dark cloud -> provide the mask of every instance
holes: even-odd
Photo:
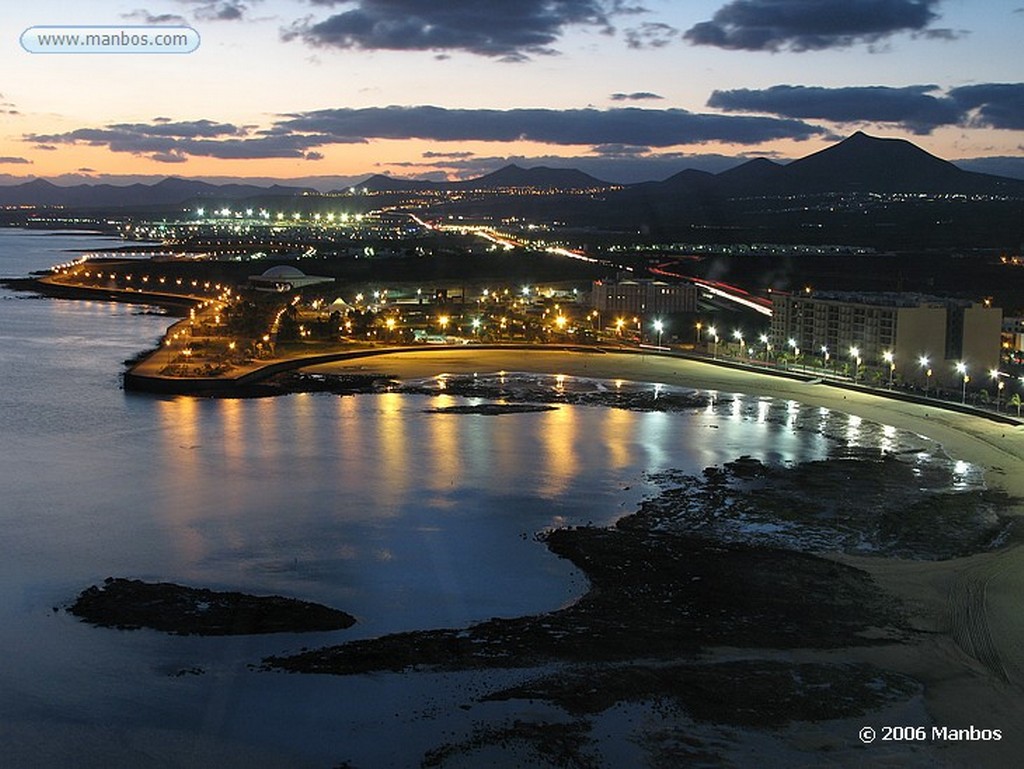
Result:
[[[55,145],[51,144],[38,144],[34,146],[34,149],[46,151],[55,151],[59,148]]]
[[[167,13],[156,14],[144,9],[138,9],[131,12],[121,14],[122,18],[147,24],[187,25],[187,20],[180,15]]]
[[[348,109],[344,108],[314,111],[280,121],[278,125],[292,131],[324,134],[346,142],[354,138],[403,139],[415,138],[442,141],[529,141],[560,145],[628,144],[660,147],[718,141],[743,144],[754,144],[781,138],[804,139],[823,134],[823,129],[796,120],[691,113],[680,109],[652,110],[635,108],[554,110],[550,109],[450,109],[428,106],[405,107],[393,106],[381,108]]]
[[[996,83],[965,86],[952,89],[949,93],[950,97],[965,110],[971,111],[970,125],[1011,130],[1024,130],[1024,83]]]
[[[156,152],[149,155],[148,157],[155,161],[165,163],[180,163],[188,161],[188,156],[182,152],[173,150],[168,152]]]
[[[178,2],[194,7],[193,15],[197,20],[208,21],[233,21],[242,20],[249,9],[248,5],[240,0],[178,0]]]
[[[779,85],[762,90],[741,89],[726,91],[714,91],[708,101],[709,106],[726,111],[767,113],[791,118],[828,120],[835,122],[870,122],[898,124],[918,134],[928,133],[938,126],[956,124],[962,119],[962,110],[949,98],[931,95],[938,87],[933,85],[917,85],[897,88],[880,86],[845,87],[833,88],[806,86]]]
[[[664,97],[652,92],[641,92],[623,93],[614,93],[609,96],[610,100],[619,102],[624,101],[657,100],[662,100]]]
[[[726,111],[764,113],[786,118],[826,120],[840,123],[861,122],[886,123],[897,125],[918,134],[926,134],[941,126],[955,125],[1013,130],[1024,130],[1024,83],[993,83],[957,87],[942,95],[934,85],[914,85],[897,88],[880,86],[862,86],[831,88],[808,86],[780,85],[761,90],[743,89],[713,92],[708,102],[708,106]]]
[[[131,124],[112,124],[107,127],[112,130],[140,133],[152,136],[183,137],[187,138],[224,136],[228,135],[239,136],[245,133],[244,129],[232,124],[218,123],[208,120],[170,122],[166,119],[156,118],[153,123]]]
[[[425,158],[437,158],[460,159],[473,157],[475,153],[467,151],[451,152],[447,152],[425,151],[420,155]]]
[[[608,17],[616,14],[635,12],[635,8],[614,0],[450,0],[443,2],[424,0],[352,0],[355,7],[316,22],[310,19],[300,20],[282,34],[286,40],[299,38],[310,45],[343,49],[441,51],[462,51],[509,61],[523,61],[531,55],[553,53],[553,44],[559,39],[566,27],[577,25],[594,27],[606,32],[613,31]],[[319,2],[315,5],[334,5],[333,1]]]
[[[77,169],[77,171],[83,173],[95,173],[96,169],[89,167],[81,167]]]
[[[181,162],[189,156],[200,156],[227,159],[286,158],[304,158],[310,149],[344,141],[336,137],[294,133],[283,131],[274,132],[270,135],[238,135],[229,124],[217,124],[205,120],[173,123],[139,124],[116,124],[101,128],[83,128],[60,134],[44,135],[28,134],[25,140],[53,144],[85,144],[93,146],[105,146],[112,151],[143,155],[160,162]]]
[[[955,30],[947,28],[934,28],[932,29],[927,29],[921,32],[915,33],[915,37],[922,37],[926,39],[948,41],[953,41],[961,39],[969,35],[969,31],[965,30]]]
[[[316,161],[324,159],[324,154],[316,151],[309,151],[304,154],[303,159],[310,161]]]
[[[657,48],[663,47],[674,41],[679,36],[679,30],[672,26],[664,23],[646,22],[635,28],[627,29],[624,34],[628,47],[634,49]]]
[[[22,157],[8,156],[0,156],[0,164],[30,164],[33,162],[30,160]]]
[[[803,51],[845,47],[863,42],[872,43],[899,32],[921,32],[939,17],[934,9],[941,0],[732,0],[715,12],[711,20],[699,23],[684,33],[684,38],[693,44],[752,51]]]
[[[648,155],[652,152],[650,147],[633,145],[611,144],[605,144],[596,146],[591,149],[592,153],[606,157],[629,157],[631,158],[644,155]]]

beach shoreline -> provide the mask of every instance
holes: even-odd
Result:
[[[1024,747],[1024,622],[1020,619],[1016,600],[1024,586],[1024,546],[1012,541],[998,550],[945,561],[926,561],[870,556],[828,555],[838,561],[867,571],[880,587],[898,598],[907,607],[911,624],[924,635],[922,641],[906,646],[884,646],[855,651],[853,657],[912,675],[925,685],[925,704],[935,726],[1000,728],[1004,739],[997,743],[945,743],[940,753],[956,765],[996,765],[1014,761]],[[734,393],[796,401],[804,405],[843,412],[935,440],[950,457],[982,468],[986,484],[1017,499],[1024,498],[1024,429],[921,403],[901,401],[866,392],[835,387],[819,381],[805,381],[728,368],[696,360],[647,355],[626,356],[578,353],[570,356],[556,351],[444,350],[417,351],[306,367],[305,374],[382,374],[404,381],[448,375],[492,374],[499,371],[656,383],[709,392],[721,399]],[[1011,512],[1017,518],[1023,511],[1018,504]]]

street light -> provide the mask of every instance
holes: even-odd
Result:
[[[823,344],[820,348],[823,358],[822,366],[824,371],[827,367],[828,362],[830,358],[830,354],[827,346]]]
[[[702,323],[698,321],[695,325],[696,333],[696,342],[699,347],[701,340],[701,335]]]
[[[930,360],[926,355],[921,355],[919,358],[919,365],[926,370],[926,379],[925,396],[927,399],[930,385],[930,379],[932,375],[932,370],[929,366]]]
[[[855,367],[854,371],[853,382],[856,384],[861,363],[859,347],[851,346],[850,351],[850,357],[855,360]]]
[[[742,331],[738,329],[733,331],[733,337],[738,341],[739,347],[739,352],[741,356],[744,348],[744,343]]]
[[[661,349],[662,335],[664,327],[663,322],[659,319],[654,321],[653,326],[658,335],[658,348]]]
[[[714,340],[713,354],[713,358],[717,358],[717,349],[719,338],[717,332],[716,326],[708,326],[708,333],[711,334]]]
[[[894,373],[895,370],[894,353],[890,351],[883,352],[883,359],[889,366],[889,389],[892,389]]]
[[[962,404],[965,404],[966,396],[966,385],[971,380],[967,372],[967,368],[965,363],[961,361],[956,364],[956,370],[962,377]]]
[[[999,378],[1004,375],[997,369],[993,369],[989,372],[991,378],[997,382],[996,410],[999,411],[1002,391],[1006,384]]]

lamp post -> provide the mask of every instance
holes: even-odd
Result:
[[[656,319],[653,324],[654,329],[658,335],[658,345],[659,351],[662,345],[662,336],[664,328],[663,320]]]
[[[961,361],[956,364],[956,370],[962,377],[962,404],[965,404],[966,396],[966,385],[971,380],[967,372],[967,368],[965,363]]]
[[[929,358],[925,355],[921,355],[918,362],[921,367],[926,370],[926,378],[925,397],[928,397],[930,383],[930,379],[932,375],[932,371],[929,365]]]
[[[733,331],[733,337],[737,340],[739,347],[738,349],[739,353],[738,357],[742,356],[744,348],[744,341],[742,331],[737,329]]]
[[[698,321],[695,325],[696,333],[696,343],[699,347],[701,340],[701,335],[702,323]]]
[[[709,326],[708,333],[712,335],[714,341],[713,352],[713,359],[717,359],[717,349],[719,338],[717,332],[716,326]]]
[[[889,365],[889,389],[892,389],[895,368],[894,353],[890,351],[883,352],[883,360]]]
[[[1006,384],[999,378],[1004,375],[997,369],[992,369],[990,372],[990,376],[996,383],[996,410],[1000,411],[1001,394]]]
[[[855,365],[853,380],[853,383],[856,384],[858,378],[859,370],[861,363],[860,353],[859,348],[854,346],[850,348],[850,357],[854,359]]]
[[[830,354],[827,346],[823,344],[820,348],[822,355],[822,365],[823,373],[827,366],[828,362],[830,358]]]

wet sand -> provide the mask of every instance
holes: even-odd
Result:
[[[891,558],[835,556],[837,560],[862,568],[909,607],[912,625],[928,634],[927,639],[914,645],[867,649],[860,654],[865,661],[910,674],[926,685],[926,705],[935,726],[1001,728],[1004,737],[1000,743],[944,743],[941,755],[955,765],[994,766],[1015,764],[1024,748],[1024,615],[1019,606],[1024,591],[1024,547],[1013,543],[999,551],[946,561],[910,561]],[[949,456],[983,467],[988,486],[1024,498],[1024,429],[920,404],[694,361],[630,355],[466,350],[428,350],[318,366],[307,370],[324,373],[381,372],[406,380],[445,374],[491,373],[503,370],[661,383],[717,392],[720,396],[737,393],[762,395],[840,411],[931,438],[941,444]],[[869,760],[873,748],[860,754]]]

